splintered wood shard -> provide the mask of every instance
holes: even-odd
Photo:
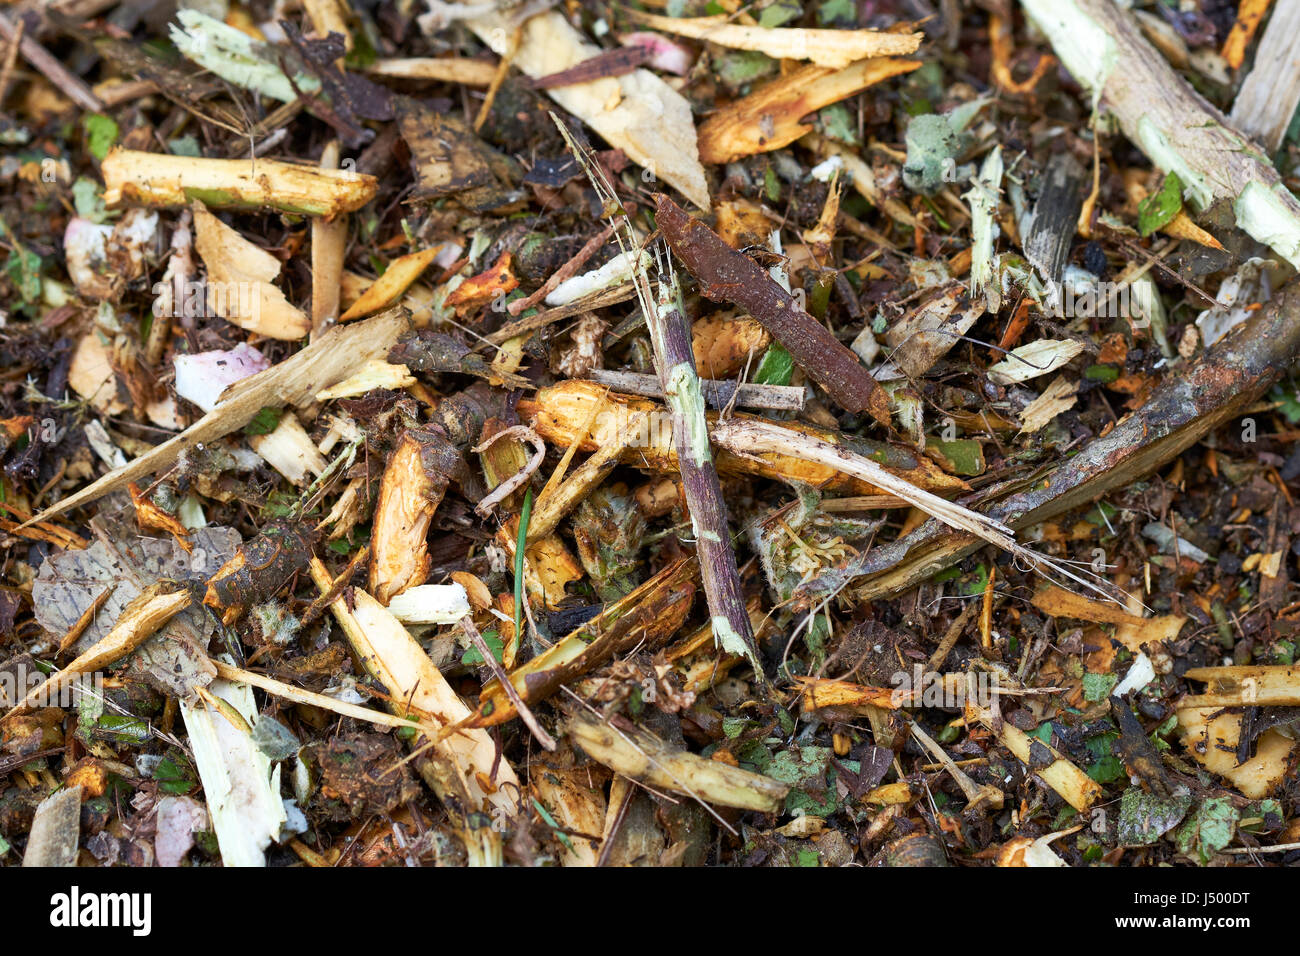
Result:
[[[1288,127],[1300,103],[1300,46],[1294,41],[1300,33],[1300,3],[1295,0],[1281,0],[1275,7],[1254,55],[1254,65],[1241,86],[1233,105],[1230,117],[1235,126],[1261,143],[1269,155],[1276,153],[1283,141]]]
[[[890,422],[887,396],[857,357],[814,318],[798,306],[794,297],[783,289],[762,267],[730,246],[701,221],[692,218],[666,195],[656,195],[656,222],[674,251],[701,284],[701,293],[715,301],[728,301],[746,310],[776,337],[810,378],[819,383],[836,403],[851,413],[866,412],[886,427]]]
[[[211,208],[265,208],[305,215],[331,217],[363,207],[377,192],[378,182],[375,177],[350,171],[313,168],[270,159],[234,160],[185,157],[128,150],[118,147],[103,160],[101,171],[105,181],[104,201],[112,208],[128,203],[149,206],[185,206],[198,199]]]
[[[570,739],[593,759],[615,771],[649,786],[687,795],[707,803],[772,814],[780,809],[791,787],[787,783],[667,746],[663,741],[648,732],[635,727],[617,728],[585,714],[574,714],[565,726]]]
[[[1199,211],[1222,199],[1230,205],[1242,230],[1300,268],[1300,201],[1283,185],[1275,168],[1243,134],[1232,128],[1221,114],[1194,91],[1146,39],[1131,15],[1111,0],[1021,0],[1027,14],[1049,40],[1069,73],[1115,116],[1123,133],[1164,172],[1178,174],[1190,204]]]
[[[439,431],[433,428],[411,428],[404,433],[390,457],[382,478],[373,520],[372,551],[369,572],[370,590],[381,605],[387,605],[391,599],[409,588],[423,584],[428,576],[430,565],[426,541],[429,526],[444,495],[459,454]]]
[[[802,121],[805,117],[851,96],[872,85],[919,68],[922,61],[891,58],[868,58],[839,69],[810,64],[767,83],[754,92],[716,110],[700,125],[698,137],[700,159],[707,164],[728,163],[749,155],[777,150],[813,131],[813,126]]]
[[[443,728],[466,721],[471,712],[405,627],[367,591],[353,590],[350,601],[341,595],[329,605],[363,669],[387,689],[390,709],[402,717],[411,712]],[[462,728],[442,738],[416,737],[411,743],[420,755],[415,768],[442,800],[458,826],[473,860],[483,840],[490,842],[490,829],[474,827],[469,817],[484,810],[513,817],[521,785],[508,760],[500,759],[492,738],[483,730]],[[324,565],[313,557],[309,572],[320,594],[329,594],[333,583]]]
[[[318,391],[339,382],[368,361],[385,357],[409,323],[406,312],[398,309],[346,327],[333,327],[291,358],[231,386],[214,409],[178,435],[46,509],[26,524],[42,521],[95,500],[174,463],[185,450],[221,438],[247,425],[262,408],[311,403]]]
[[[99,670],[135,649],[191,603],[191,596],[185,588],[172,582],[160,581],[147,588],[128,604],[111,630],[90,648],[44,682],[33,689],[1,719],[5,719],[40,706],[50,706],[61,688],[66,686],[80,674],[89,674]]]
[[[786,454],[830,467],[870,482],[906,501],[955,530],[967,532],[1024,560],[1029,566],[1067,578],[1111,600],[1116,600],[1096,585],[1080,577],[1064,565],[1018,543],[1011,528],[1000,521],[934,495],[888,472],[875,462],[847,448],[771,423],[759,420],[719,420],[712,432],[714,442],[738,455],[770,453]]]
[[[662,407],[651,401],[614,393],[593,382],[572,379],[538,390],[536,397],[519,401],[517,410],[547,442],[561,446],[579,445],[580,450],[590,454],[624,441],[625,448],[620,454],[621,463],[652,473],[677,473],[679,468],[670,429],[651,427],[655,416],[664,414]],[[820,464],[786,453],[757,454],[749,448],[740,456],[718,446],[714,465],[721,476],[754,475],[815,486],[830,495],[881,495],[884,491],[870,482],[845,473],[832,466]],[[965,482],[944,472],[929,458],[887,443],[866,440],[800,422],[786,422],[785,429],[816,438],[838,447],[858,449],[895,475],[905,477],[910,484],[942,495],[970,489]],[[731,413],[731,421],[765,421],[745,413]],[[722,415],[711,411],[705,414],[712,430]]]
[[[552,695],[564,684],[590,671],[617,654],[639,645],[651,651],[673,636],[689,612],[695,595],[694,580],[696,561],[687,559],[668,566],[620,600],[606,606],[602,612],[545,651],[511,672],[509,678],[517,694],[526,704],[531,705]],[[479,708],[467,726],[483,728],[500,724],[514,717],[517,712],[511,699],[497,681],[490,681],[481,691]]]
[[[217,679],[210,684],[205,695],[180,700],[180,710],[203,787],[224,867],[265,867],[265,849],[279,837],[288,818],[280,793],[280,767],[272,762],[255,743],[251,732],[261,718],[249,685]]]
[[[22,862],[22,867],[76,867],[80,834],[80,819],[82,796],[82,787],[78,785],[57,792],[44,799],[37,807],[30,827],[27,846]]]
[[[625,8],[623,12],[632,19],[653,29],[736,49],[761,52],[778,59],[806,59],[823,66],[842,68],[858,60],[872,57],[909,55],[919,48],[923,34],[869,30],[771,28],[730,23],[725,15],[693,18],[662,16]]]

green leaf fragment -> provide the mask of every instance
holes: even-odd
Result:
[[[477,646],[471,646],[462,654],[461,661],[465,666],[477,666],[485,663],[483,656]],[[503,657],[504,643],[499,637],[484,635],[484,640],[496,661],[501,664]]]
[[[118,125],[112,118],[102,114],[88,114],[82,118],[82,124],[87,134],[87,148],[98,159],[102,161],[118,138],[120,132]]]
[[[926,449],[948,472],[963,476],[979,476],[987,469],[981,443],[973,439],[959,439],[948,441],[937,439],[927,439]]]
[[[543,820],[552,830],[558,838],[570,852],[574,852],[574,847],[569,837],[561,831],[559,825],[536,798],[533,798],[532,802],[539,815]]]
[[[764,188],[767,199],[772,202],[776,202],[780,200],[781,191],[780,182],[774,169],[770,166],[765,170],[764,177]]]
[[[279,721],[273,718],[265,717],[255,723],[252,734],[252,740],[259,750],[270,760],[281,761],[296,755],[301,747],[301,743],[293,733]]]
[[[276,53],[269,45],[257,42],[239,30],[196,10],[183,8],[177,11],[176,18],[179,23],[170,24],[171,40],[184,56],[232,84],[282,102],[293,102],[301,93],[310,94],[319,91],[321,87],[319,78],[299,72],[292,82],[278,63],[271,59]]]
[[[1139,203],[1138,212],[1138,224],[1140,234],[1145,237],[1158,230],[1173,220],[1182,209],[1182,198],[1183,184],[1176,173],[1170,172],[1166,177],[1159,191],[1148,196]]]
[[[818,125],[822,133],[829,138],[844,143],[852,145],[859,145],[860,141],[857,132],[856,121],[852,113],[842,104],[836,104],[818,111]]]
[[[1202,865],[1208,864],[1217,852],[1229,844],[1235,834],[1239,814],[1228,797],[1207,799],[1178,831],[1174,839],[1180,852]]]
[[[794,361],[789,352],[779,343],[774,342],[769,346],[762,359],[755,374],[755,382],[759,384],[784,386],[789,384],[794,368]]]
[[[154,769],[153,777],[162,791],[174,795],[184,795],[193,792],[198,786],[197,773],[191,764],[176,752],[172,752],[163,758]]]
[[[1118,682],[1118,675],[1086,673],[1082,679],[1082,683],[1085,700],[1089,702],[1098,702],[1106,699],[1109,695],[1111,690]]]
[[[167,141],[167,145],[173,155],[180,156],[198,158],[202,156],[202,149],[197,139],[191,135],[180,136]]]
[[[281,410],[273,407],[262,407],[244,429],[244,434],[254,436],[269,434],[277,428],[282,415]]]
[[[1278,404],[1278,409],[1285,417],[1290,425],[1300,423],[1300,401],[1294,388],[1287,388],[1280,384],[1274,386],[1269,397]]]
[[[778,0],[763,9],[758,18],[759,25],[764,28],[776,28],[800,17],[803,11],[797,0]]]
[[[1122,797],[1116,835],[1118,844],[1125,846],[1140,846],[1154,843],[1183,819],[1192,801],[1189,794],[1167,798],[1144,791],[1139,787],[1133,787],[1125,791]]]
[[[818,23],[822,26],[851,26],[856,25],[857,17],[857,7],[856,0],[825,0],[818,6],[817,17]]]
[[[729,739],[736,739],[749,726],[751,722],[744,718],[738,718],[724,717],[722,721],[722,728],[725,737]]]
[[[108,212],[102,197],[102,190],[98,183],[88,177],[80,177],[72,184],[72,190],[74,205],[78,216],[98,224],[103,223],[108,217]]]

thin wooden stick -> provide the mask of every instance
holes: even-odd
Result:
[[[247,684],[294,703],[315,707],[384,727],[418,729],[431,736],[437,735],[441,730],[438,726],[340,701],[326,695],[305,690],[258,673],[234,666],[216,659],[211,659],[219,677],[226,680]]]
[[[1179,75],[1143,35],[1132,15],[1112,0],[1021,0],[1021,7],[1052,44],[1064,67],[1091,95],[1093,103],[1104,101],[1123,133],[1163,171],[1178,174],[1191,207],[1201,211],[1220,199],[1233,209],[1238,227],[1300,268],[1300,201],[1284,187],[1277,171],[1257,149]]]
[[[591,238],[572,258],[551,275],[539,289],[525,298],[513,301],[507,305],[507,311],[513,318],[541,301],[563,282],[572,277],[609,239],[613,231],[613,225],[609,224],[599,233]]]
[[[85,110],[98,113],[104,110],[103,104],[82,80],[70,72],[54,57],[32,37],[20,34],[8,17],[0,13],[0,35],[11,42],[17,37],[20,52],[30,65],[41,73],[61,92]]]
[[[520,717],[540,744],[548,751],[555,751],[557,747],[555,740],[544,729],[522,699],[510,680],[508,675],[489,647],[469,616],[461,618],[460,626],[483,657],[486,664],[493,672]]]
[[[13,35],[9,40],[4,60],[3,67],[0,67],[0,109],[2,109],[4,100],[8,92],[9,85],[25,31],[26,20],[20,20]]]
[[[339,597],[357,571],[369,560],[370,544],[363,544],[350,559],[347,565],[326,591],[318,595],[300,618],[300,627],[304,628],[313,621]]]
[[[0,720],[6,720],[14,715],[28,712],[44,700],[52,703],[55,695],[79,675],[93,673],[129,653],[154,634],[191,603],[191,594],[173,582],[158,582],[144,590],[124,608],[113,628],[90,648],[32,690]]]
[[[312,313],[312,337],[317,338],[331,325],[339,320],[341,284],[349,227],[346,214],[341,213],[333,218],[313,217],[311,225]],[[323,149],[319,163],[321,169],[338,169],[340,160],[340,145],[337,139],[328,142]]]
[[[839,498],[823,499],[819,506],[820,510],[829,513],[841,513],[859,511],[880,510],[910,507],[905,500],[894,495],[862,495]]]
[[[98,612],[116,590],[120,582],[113,582],[97,595],[61,640],[56,652],[56,657],[65,654],[80,637],[94,619]]]
[[[521,22],[515,29],[512,35],[507,49],[498,62],[492,79],[488,86],[485,97],[473,125],[475,132],[481,131],[491,111],[497,95],[509,71],[510,67],[519,48],[522,37],[523,24]]]
[[[762,385],[701,378],[700,383],[705,401],[714,408],[723,409],[734,400],[736,406],[791,411],[802,411],[805,406],[805,388],[795,386]],[[665,397],[657,376],[639,373],[596,369],[590,373],[590,378],[621,393],[658,398]]]
[[[503,436],[510,435],[533,445],[534,453],[521,470],[505,479],[489,494],[483,498],[475,508],[476,513],[485,518],[495,506],[525,484],[545,458],[546,448],[545,444],[532,428],[520,425],[506,428],[485,440],[472,450],[482,452]]]
[[[1114,603],[1119,603],[1118,599],[1097,585],[1079,576],[1062,563],[1051,559],[1017,542],[1013,531],[1004,523],[928,492],[887,471],[875,462],[851,450],[770,422],[732,419],[716,421],[711,435],[715,443],[736,455],[750,457],[766,453],[783,454],[824,465],[866,481],[903,499],[952,528],[974,535],[1025,561],[1029,566],[1069,579]]]
[[[483,337],[488,344],[499,345],[511,339],[581,313],[614,305],[635,297],[637,293],[632,283],[623,283],[617,286],[601,290],[579,300],[510,322]]]
[[[618,431],[615,440],[604,444],[593,454],[566,480],[540,496],[535,504],[527,532],[527,539],[530,544],[552,533],[567,514],[577,507],[590,491],[601,484],[619,462],[620,456],[638,432],[645,417],[645,413],[638,413],[629,423],[629,427]],[[577,443],[570,448],[577,448]]]

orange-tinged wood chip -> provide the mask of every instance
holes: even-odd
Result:
[[[446,297],[445,304],[455,309],[458,314],[463,314],[490,303],[514,290],[519,284],[519,279],[513,274],[511,253],[507,251],[502,253],[495,264],[487,270],[466,280]]]

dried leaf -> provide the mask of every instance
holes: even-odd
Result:
[[[862,60],[839,70],[821,66],[804,67],[775,80],[749,95],[716,111],[699,127],[699,153],[701,161],[710,164],[724,164],[746,156],[778,149],[812,131],[813,127],[800,121],[807,115],[846,98],[872,85],[919,68],[921,61],[876,58]]]
[[[1064,376],[1058,376],[1042,393],[1021,412],[1021,432],[1032,434],[1040,430],[1062,413],[1073,407],[1077,401],[1077,383],[1068,382]]]
[[[758,51],[776,59],[807,59],[819,65],[838,69],[865,58],[887,56],[903,56],[916,52],[923,38],[923,33],[884,32],[868,30],[769,28],[731,23],[726,16],[687,18],[660,16],[627,8],[623,11],[634,20],[653,29],[736,49]]]
[[[708,186],[699,159],[695,128],[688,102],[649,70],[639,69],[629,74],[547,91],[559,105],[589,125],[612,146],[623,151],[632,161],[677,189],[702,210],[710,207]],[[528,19],[511,63],[532,79],[571,67],[602,52],[589,42],[559,12],[549,11]],[[470,20],[467,25],[498,55],[508,55],[513,28],[504,12]]]
[[[1116,625],[1115,638],[1131,651],[1138,654],[1147,643],[1174,640],[1187,620],[1184,616],[1171,615],[1145,619],[1130,614],[1118,607],[1053,586],[1049,586],[1035,594],[1032,603],[1041,611],[1055,617],[1066,617],[1089,621]]]
[[[988,377],[997,384],[1006,385],[1025,381],[1045,375],[1057,370],[1069,362],[1083,351],[1082,343],[1072,340],[1058,340],[1042,339],[1013,350],[1002,360],[988,369]]]

